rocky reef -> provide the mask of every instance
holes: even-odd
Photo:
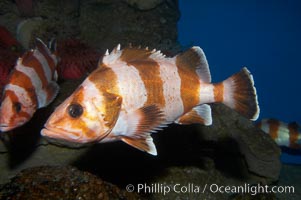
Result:
[[[33,200],[48,199],[63,199],[67,200],[82,199],[117,199],[127,199],[132,200],[140,198],[137,194],[128,192],[124,190],[121,190],[117,187],[100,179],[97,177],[87,172],[82,172],[73,167],[45,167],[36,167],[22,171],[7,184],[3,186],[0,192],[0,199],[29,199]]]
[[[233,194],[205,192],[206,193],[170,193],[166,195],[146,191],[128,194],[124,190],[129,183],[135,187],[139,184],[187,185],[192,183],[201,186],[208,184],[230,185],[257,184],[255,183],[270,184],[278,180],[280,171],[279,149],[273,141],[265,134],[253,126],[251,122],[230,109],[222,105],[212,105],[213,115],[213,126],[191,125],[187,126],[171,125],[153,136],[158,152],[157,158],[139,151],[121,142],[102,144],[81,148],[68,148],[51,144],[40,137],[40,131],[47,118],[54,109],[58,105],[81,83],[82,79],[60,82],[61,90],[59,95],[49,107],[39,110],[29,123],[7,134],[3,134],[0,143],[0,183],[9,182],[0,188],[0,198],[11,197],[27,197],[26,195],[36,193],[37,198],[50,199],[56,195],[69,195],[70,199],[88,199],[93,196],[83,196],[86,191],[92,191],[86,195],[94,195],[93,199],[100,197],[104,199],[195,199],[199,198],[214,199],[225,199],[234,198]],[[177,22],[180,16],[177,0],[145,1],[92,0],[80,1],[69,1],[49,0],[33,1],[31,14],[27,13],[31,10],[21,11],[13,1],[3,0],[0,4],[0,24],[5,26],[19,38],[25,38],[22,44],[27,44],[31,48],[33,39],[37,36],[45,40],[55,37],[59,39],[75,38],[85,42],[102,54],[107,48],[111,49],[120,43],[124,46],[131,44],[145,46],[162,50],[169,55],[173,55],[182,49],[177,40]],[[33,20],[42,19],[32,27],[23,27],[17,32],[18,24],[25,20]],[[9,179],[24,169],[28,169],[9,181]],[[243,198],[245,194],[238,194],[235,199]],[[51,193],[49,188],[57,188]],[[107,182],[117,185],[119,189]],[[7,8],[13,12],[6,12]]]

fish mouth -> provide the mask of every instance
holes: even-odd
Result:
[[[41,135],[46,138],[45,139],[51,143],[61,146],[65,146],[73,148],[84,147],[89,145],[92,144],[98,143],[110,133],[110,132],[107,133],[101,136],[101,137],[90,139],[82,137],[79,133],[66,131],[62,129],[55,127],[53,127],[46,123],[45,127],[41,130]]]
[[[59,146],[67,147],[72,148],[81,148],[89,146],[92,143],[84,143],[79,140],[74,139],[76,138],[71,138],[70,136],[72,133],[58,129],[59,128],[46,128],[46,127],[41,130],[41,135],[50,143]],[[69,135],[69,137],[65,136],[68,135]]]
[[[67,138],[60,137],[58,136],[53,136],[58,134],[60,133],[58,133],[48,129],[44,128],[43,130],[42,128],[41,135],[50,143],[59,146],[71,148],[81,148],[86,147],[90,145],[90,143],[80,143],[77,141],[73,141]]]
[[[24,125],[26,122],[26,120],[20,120],[16,122],[12,122],[14,123],[7,122],[7,120],[0,119],[0,132],[7,132],[19,127]]]
[[[9,126],[6,124],[1,124],[0,127],[0,131],[2,132],[6,132],[11,130],[15,128],[14,126]]]
[[[41,135],[48,138],[64,140],[72,142],[81,143],[80,138],[81,137],[77,136],[73,133],[62,130],[58,128],[54,128],[46,126],[41,130]]]

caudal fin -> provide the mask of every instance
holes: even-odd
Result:
[[[239,113],[251,120],[255,120],[258,118],[260,110],[259,107],[257,98],[256,89],[254,86],[254,83],[253,78],[251,74],[245,66],[241,71],[233,75],[223,82],[224,90],[224,95],[223,103],[229,107],[235,110]]]

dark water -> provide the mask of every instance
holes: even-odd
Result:
[[[243,66],[247,66],[253,74],[258,95],[261,112],[259,119],[266,118],[275,118],[285,122],[290,122],[295,121],[301,124],[301,114],[300,97],[301,85],[298,80],[300,76],[301,68],[300,52],[301,46],[301,1],[297,0],[269,0],[265,1],[253,0],[244,0],[246,1],[232,0],[229,1],[219,0],[186,1],[180,0],[181,19],[178,25],[179,31],[179,41],[184,46],[198,45],[203,48],[207,57],[210,67],[213,81],[218,82],[226,78],[230,75],[240,70]],[[288,163],[294,163],[301,164],[301,156],[282,154],[282,161]]]

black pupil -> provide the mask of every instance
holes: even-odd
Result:
[[[19,113],[21,110],[21,104],[19,102],[15,102],[17,103],[14,103],[14,108],[17,113]]]
[[[83,109],[81,105],[77,104],[70,104],[67,109],[68,110],[68,114],[73,118],[77,118],[81,116],[83,112]]]

